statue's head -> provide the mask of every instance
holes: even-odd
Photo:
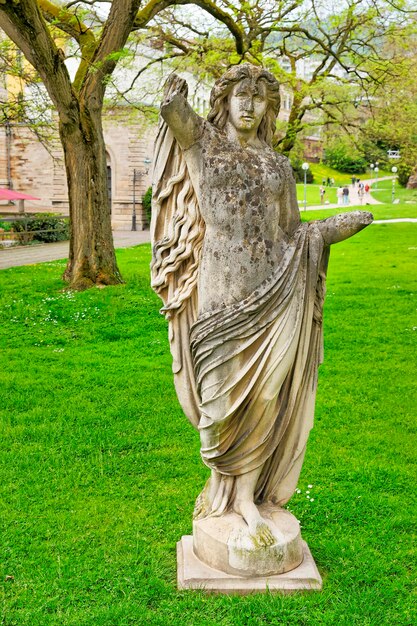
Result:
[[[249,64],[244,64],[231,67],[221,78],[217,80],[212,90],[210,98],[211,109],[208,115],[208,120],[220,129],[224,128],[228,121],[243,128],[245,123],[249,126],[252,122],[258,125],[257,134],[260,140],[270,145],[276,126],[276,119],[279,111],[280,101],[279,85],[274,76],[263,68]],[[238,108],[246,109],[245,99],[252,108],[248,115],[244,114],[239,120]]]

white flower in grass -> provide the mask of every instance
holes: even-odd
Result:
[[[313,486],[314,485],[310,484],[308,486],[309,489],[313,488]]]

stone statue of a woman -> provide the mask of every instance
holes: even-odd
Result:
[[[357,211],[310,223],[301,224],[293,174],[289,161],[270,147],[280,103],[278,83],[269,72],[249,64],[232,67],[216,82],[211,95],[211,109],[206,121],[196,114],[187,102],[186,83],[174,75],[168,82],[164,99],[154,161],[152,285],[164,302],[163,311],[168,319],[176,389],[184,412],[200,433],[202,461],[211,469],[211,477],[196,502],[195,519],[217,517],[233,512],[244,520],[255,545],[267,547],[277,542],[277,532],[271,520],[262,515],[262,503],[280,507],[290,499],[296,487],[313,421],[318,366],[322,357],[322,313],[329,246],[355,234],[373,220],[370,213]]]

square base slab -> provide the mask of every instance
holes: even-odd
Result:
[[[307,544],[303,540],[303,562],[295,569],[286,573],[269,577],[245,578],[224,573],[211,568],[200,561],[193,552],[193,536],[183,536],[177,544],[177,583],[178,589],[197,589],[212,593],[236,594],[240,595],[259,592],[276,592],[285,594],[300,590],[309,591],[320,591],[322,587],[322,580]]]

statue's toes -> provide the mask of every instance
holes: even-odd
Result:
[[[276,540],[270,528],[265,524],[263,524],[258,530],[258,535],[261,545],[265,546],[269,546],[274,544]]]

